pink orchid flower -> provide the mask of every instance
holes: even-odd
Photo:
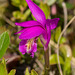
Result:
[[[22,39],[19,45],[19,49],[21,53],[22,51],[22,54],[29,53],[30,53],[33,58],[34,56],[34,54],[37,50],[37,45],[36,41],[38,37],[39,37],[44,47],[44,50],[47,50],[48,46],[51,36],[51,30],[57,27],[57,26],[59,19],[60,18],[48,19],[46,20],[45,14],[44,13],[34,2],[30,0],[26,0],[27,4],[28,4],[29,8],[31,11],[33,15],[37,21],[32,20],[30,21],[23,22],[19,23],[15,23],[15,25],[17,25],[25,28],[15,34],[20,33],[21,33],[19,37],[19,39]]]

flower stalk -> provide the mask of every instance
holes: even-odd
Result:
[[[45,74],[43,75],[49,75],[50,66],[49,63],[49,50],[48,48],[45,52],[44,56],[45,62]]]

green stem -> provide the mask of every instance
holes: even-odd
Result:
[[[50,67],[49,62],[49,50],[48,48],[45,52],[44,59],[45,57],[45,74],[43,75],[49,75],[49,71]]]

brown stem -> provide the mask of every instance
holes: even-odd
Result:
[[[65,2],[62,3],[62,4],[64,15],[64,29],[67,23],[67,8]],[[64,36],[66,37],[66,32],[64,32]]]
[[[15,24],[4,15],[2,15],[2,18],[9,24],[13,27],[15,27]]]
[[[45,52],[44,59],[45,57],[45,74],[43,75],[49,75],[49,68],[50,70],[49,63],[49,50],[48,48]]]

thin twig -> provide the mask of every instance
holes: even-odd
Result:
[[[62,3],[62,4],[64,15],[64,29],[67,23],[67,8],[65,2]],[[64,36],[66,36],[66,32],[65,31]]]
[[[37,59],[35,60],[37,64],[38,64],[42,71],[43,69],[44,71],[44,68],[40,61]]]
[[[21,59],[21,56],[19,55],[14,55],[16,56],[12,56],[12,57],[7,59],[6,62],[7,60],[6,64],[8,64],[12,62],[13,61],[17,61]]]
[[[74,16],[65,27],[61,33],[59,37],[57,45],[58,45],[57,50],[57,54],[58,64],[60,72],[61,75],[63,75],[62,70],[60,65],[59,56],[59,43],[62,36],[70,24],[74,21],[75,17],[75,16]]]
[[[50,41],[48,46],[49,48],[49,58],[51,55],[51,48]]]
[[[15,27],[15,24],[5,16],[3,14],[2,18],[9,24],[13,27]]]

